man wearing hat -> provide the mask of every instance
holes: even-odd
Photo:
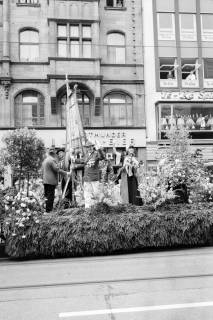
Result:
[[[85,146],[86,148],[86,153],[84,173],[84,190],[85,208],[89,208],[97,202],[96,195],[97,197],[100,193],[99,187],[100,185],[101,174],[99,166],[99,161],[104,159],[104,154],[101,148],[95,147],[94,143],[88,140]]]
[[[46,201],[46,212],[48,212],[52,211],[53,207],[54,200],[55,194],[55,189],[58,184],[58,177],[59,173],[69,177],[69,173],[64,170],[59,168],[59,166],[57,162],[56,153],[54,148],[50,148],[48,155],[44,161],[43,162],[42,167],[43,175],[44,193]]]

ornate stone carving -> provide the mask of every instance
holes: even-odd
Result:
[[[11,80],[9,79],[4,79],[0,80],[0,82],[4,89],[5,97],[7,100],[9,96],[9,91],[11,83]]]

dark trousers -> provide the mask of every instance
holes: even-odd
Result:
[[[56,186],[55,185],[45,184],[44,185],[44,193],[46,200],[46,212],[48,212],[52,211],[53,207],[54,200],[55,194],[55,190]]]

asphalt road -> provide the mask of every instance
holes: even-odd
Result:
[[[213,320],[213,248],[195,249],[165,252],[147,253],[107,257],[80,258],[51,260],[44,260],[20,262],[16,261],[0,260],[0,320],[53,320],[68,319],[91,320],[176,320]]]

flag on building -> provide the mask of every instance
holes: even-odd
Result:
[[[86,142],[86,136],[84,130],[80,112],[79,110],[77,96],[77,85],[74,86],[73,90],[71,90],[69,84],[68,78],[66,75],[67,102],[66,105],[66,139],[67,149],[70,153],[73,151],[80,151],[84,154],[83,147]]]

